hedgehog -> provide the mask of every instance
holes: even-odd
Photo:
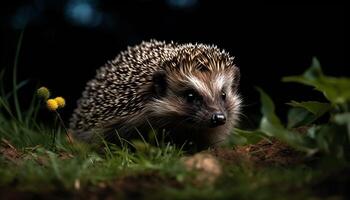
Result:
[[[233,128],[237,123],[240,114],[241,100],[238,90],[240,75],[239,69],[234,63],[234,59],[228,53],[214,45],[208,45],[196,43],[179,44],[174,42],[163,42],[155,40],[151,40],[123,50],[114,60],[107,61],[105,65],[98,69],[95,78],[88,82],[82,95],[77,104],[70,121],[70,132],[77,138],[90,143],[95,143],[100,138],[115,142],[121,139],[131,140],[149,133],[151,129],[157,134],[166,133],[170,141],[178,145],[189,144],[195,144],[197,148],[201,149],[225,143]]]

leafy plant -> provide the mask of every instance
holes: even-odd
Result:
[[[292,106],[288,114],[288,122],[286,126],[284,125],[275,113],[275,107],[273,102],[269,96],[261,89],[257,88],[259,93],[262,106],[261,111],[263,115],[258,129],[254,131],[245,131],[236,129],[236,135],[238,134],[242,137],[246,138],[245,143],[256,143],[262,138],[274,137],[288,144],[297,149],[305,152],[309,154],[313,154],[319,152],[325,155],[342,160],[350,160],[349,154],[345,153],[350,151],[350,113],[349,109],[350,95],[350,79],[343,77],[337,78],[324,75],[318,60],[314,57],[311,67],[305,71],[302,75],[285,77],[281,80],[285,82],[294,82],[303,84],[312,87],[316,90],[323,93],[328,102],[320,102],[311,100],[299,102],[293,100],[286,105]],[[322,117],[327,117],[326,122],[321,123],[317,121]],[[304,131],[306,129],[305,133],[300,132],[301,127]]]

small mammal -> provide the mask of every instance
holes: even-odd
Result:
[[[166,131],[174,143],[181,145],[185,142],[191,142],[202,148],[213,146],[223,143],[230,134],[238,119],[241,101],[238,91],[240,72],[233,62],[233,58],[228,53],[213,46],[201,44],[179,44],[172,42],[168,43],[152,40],[132,47],[122,52],[113,60],[109,61],[102,67],[98,69],[95,78],[89,81],[70,120],[70,130],[76,138],[89,142],[94,142],[97,134],[107,139],[121,137],[128,139],[139,137],[140,133],[147,133],[151,128],[160,131]]]

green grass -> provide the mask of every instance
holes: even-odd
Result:
[[[100,192],[99,183],[105,183],[112,188],[115,183],[125,177],[137,177],[143,174],[152,174],[145,180],[141,179],[142,187],[132,188],[147,198],[161,198],[165,196],[169,199],[224,199],[228,198],[249,199],[297,199],[315,196],[318,195],[308,187],[314,185],[321,176],[321,171],[303,165],[288,167],[255,168],[245,164],[224,164],[224,173],[215,184],[201,185],[192,181],[193,174],[185,169],[180,161],[180,157],[183,155],[181,151],[170,145],[161,148],[153,147],[146,151],[138,152],[131,152],[126,148],[122,148],[111,145],[105,147],[103,153],[97,150],[81,144],[70,145],[66,140],[63,133],[59,134],[54,149],[51,145],[50,131],[48,129],[38,132],[17,127],[24,132],[17,132],[18,135],[3,135],[1,130],[0,138],[5,138],[12,142],[22,154],[16,161],[10,161],[0,155],[0,188],[12,187],[19,191],[33,192],[31,193],[38,194],[62,191],[68,195],[72,195],[80,191],[83,193],[90,188],[96,188],[96,194]],[[181,187],[173,187],[167,183],[175,182]],[[149,191],[145,185],[154,183]],[[121,195],[112,190],[110,195]],[[126,183],[138,185],[138,178],[132,183]],[[76,182],[80,182],[80,190],[76,186]],[[162,180],[155,183],[153,178]],[[130,195],[128,191],[124,191],[126,196]],[[294,193],[295,189],[301,192]],[[21,137],[24,133],[27,137]]]
[[[287,166],[260,166],[245,162],[240,163],[227,161],[221,161],[223,172],[216,182],[211,184],[206,184],[195,182],[196,172],[187,170],[181,161],[184,154],[181,150],[169,144],[161,143],[157,146],[146,145],[143,141],[134,142],[138,150],[132,151],[126,147],[109,144],[98,147],[76,142],[72,144],[69,143],[61,126],[47,126],[34,117],[41,102],[34,97],[33,102],[27,112],[21,113],[22,120],[18,119],[9,106],[11,98],[15,98],[14,94],[8,98],[1,97],[0,130],[0,137],[2,141],[0,159],[0,190],[3,194],[24,194],[28,199],[36,195],[47,197],[59,193],[65,197],[83,197],[87,194],[94,196],[104,195],[121,198],[141,197],[147,199],[176,199],[316,199],[320,199],[324,195],[320,189],[323,183],[328,185],[328,179],[348,165],[336,159],[325,163],[343,163],[337,167],[319,164],[300,163]],[[246,144],[255,143],[267,136],[262,130],[253,132],[238,130],[238,137],[243,137]],[[329,198],[342,198],[344,191],[327,194]],[[281,139],[296,146],[295,139],[282,136]],[[336,179],[332,184],[344,184],[341,180]],[[271,107],[270,101],[265,107]],[[265,115],[272,114],[265,110]],[[52,136],[57,135],[54,141]],[[11,154],[12,149],[16,154]],[[267,95],[263,101],[267,101]],[[17,93],[18,89],[13,92]]]
[[[9,197],[26,198],[49,198],[54,196],[64,198],[104,198],[108,197],[123,198],[166,199],[325,199],[346,199],[346,185],[350,185],[349,158],[350,125],[348,105],[350,97],[346,78],[339,80],[324,76],[317,65],[313,67],[302,76],[287,77],[284,81],[294,81],[313,86],[325,94],[329,102],[292,102],[287,125],[283,124],[275,113],[275,106],[271,98],[260,89],[263,116],[258,130],[234,130],[228,152],[237,152],[232,148],[238,145],[258,145],[262,140],[271,141],[276,138],[302,153],[302,161],[286,165],[254,161],[254,154],[250,152],[234,154],[228,157],[224,153],[215,154],[222,168],[221,176],[214,182],[199,181],[196,179],[201,172],[190,170],[184,166],[183,157],[188,155],[180,149],[159,140],[154,147],[141,140],[133,143],[137,150],[132,151],[124,145],[118,146],[106,143],[99,147],[77,142],[69,143],[62,127],[52,114],[52,125],[40,121],[37,112],[43,103],[34,95],[28,108],[21,107],[19,100],[21,97],[19,92],[26,82],[17,83],[16,77],[18,56],[23,33],[21,35],[13,71],[13,89],[6,93],[3,82],[0,89],[0,199]],[[327,113],[331,116],[326,123],[317,120]],[[306,134],[297,134],[296,128],[306,128]],[[0,74],[0,81],[2,81],[5,73],[3,70]],[[248,155],[247,159],[237,159],[243,156]],[[294,155],[286,153],[285,157]]]

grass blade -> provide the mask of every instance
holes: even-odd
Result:
[[[23,81],[19,82],[21,83],[16,84],[16,86],[12,91],[5,95],[5,98],[8,99],[13,95],[14,95],[14,91],[16,91],[21,90],[19,89],[26,85],[29,81],[30,80],[25,80]]]
[[[3,106],[1,107],[5,107],[4,108],[13,119],[16,119],[12,112],[11,111],[10,107],[8,106],[7,102],[0,97],[0,107]]]
[[[16,91],[17,85],[17,71],[19,56],[21,46],[23,38],[24,31],[21,31],[21,33],[19,37],[19,40],[17,45],[15,58],[14,62],[13,75],[13,94],[15,106],[16,113],[19,121],[22,123],[22,115],[21,110],[18,99],[17,90]]]
[[[0,96],[4,97],[5,95],[4,82],[3,78],[5,73],[5,69],[3,69],[2,71],[1,69],[0,76],[0,85],[1,83],[0,90]]]

